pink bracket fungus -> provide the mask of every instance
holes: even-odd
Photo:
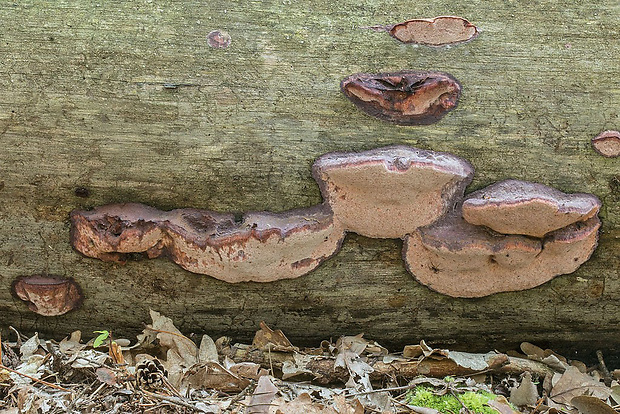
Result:
[[[544,238],[539,239],[518,235],[510,235],[500,234],[481,226],[476,226],[466,222],[458,214],[454,213],[429,226],[421,228],[406,238],[403,250],[403,256],[407,269],[419,282],[440,293],[455,297],[480,297],[502,292],[524,290],[543,284],[558,275],[571,273],[588,259],[596,247],[600,222],[597,216],[582,222],[578,222],[549,233]]]
[[[259,212],[246,213],[240,223],[234,220],[234,215],[194,209],[182,209],[165,212],[140,204],[119,204],[100,207],[92,211],[72,211],[72,246],[85,255],[108,261],[122,261],[124,253],[146,253],[149,258],[166,256],[185,269],[195,273],[205,274],[231,283],[251,281],[264,282],[298,277],[309,272],[338,251],[344,237],[344,231],[335,223],[329,206],[323,205],[281,213]]]
[[[402,125],[423,125],[435,123],[448,112],[457,106],[461,90],[459,82],[451,75],[443,72],[421,71],[402,71],[391,73],[367,74],[361,73],[350,75],[341,82],[341,90],[358,108],[370,115],[386,121]]]
[[[620,156],[620,132],[618,131],[609,130],[603,132],[596,137],[592,139],[592,145],[595,150],[600,154],[606,157],[610,158],[614,158]]]
[[[473,177],[474,169],[467,161],[450,154],[416,149],[404,146],[391,146],[359,153],[335,153],[327,154],[317,159],[313,166],[313,176],[319,184],[323,197],[334,211],[334,219],[343,225],[343,229],[369,237],[382,238],[402,238],[419,227],[432,223],[450,210],[462,199],[465,187],[470,183]]]
[[[455,16],[440,16],[430,19],[414,19],[386,27],[390,35],[396,39],[404,43],[415,43],[434,47],[438,47],[466,42],[475,38],[479,33],[477,27],[464,18]]]
[[[42,316],[57,316],[62,315],[81,306],[83,299],[83,295],[79,286],[73,279],[58,276],[42,275],[35,275],[17,278],[13,283],[12,288],[14,295],[27,303],[30,310]]]
[[[489,186],[471,194],[465,199],[462,207],[464,219],[473,225],[483,225],[502,234],[517,234],[538,237],[542,237],[550,231],[556,230],[578,221],[584,221],[596,215],[600,209],[601,203],[598,198],[590,194],[567,194],[555,189],[541,184],[514,180],[506,180]]]

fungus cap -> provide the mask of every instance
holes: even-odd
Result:
[[[502,234],[516,234],[541,237],[550,232],[567,226],[578,221],[584,221],[596,215],[600,209],[601,203],[597,197],[591,194],[567,194],[553,188],[541,184],[515,180],[506,180],[494,184],[470,194],[463,203],[462,210],[464,219],[473,225],[484,225]]]
[[[12,289],[14,294],[19,298],[27,303],[30,310],[42,316],[58,316],[80,307],[83,300],[83,295],[79,286],[72,278],[66,278],[58,276],[44,275],[33,275],[18,278],[13,282]]]
[[[453,208],[463,195],[464,189],[472,180],[474,169],[467,161],[450,154],[417,149],[404,146],[391,146],[359,153],[333,153],[322,156],[313,164],[313,176],[319,184],[323,196],[334,212],[334,220],[340,222],[345,229],[368,237],[385,238],[402,238],[419,227],[430,224]]]

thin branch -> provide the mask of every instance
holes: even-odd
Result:
[[[27,378],[35,382],[40,383],[47,386],[58,390],[65,391],[71,393],[72,391],[70,390],[56,385],[43,380],[41,380],[31,376],[12,369],[0,364],[0,369],[4,369],[8,371],[19,375]]]

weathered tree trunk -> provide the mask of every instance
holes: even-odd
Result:
[[[595,2],[542,0],[522,8],[518,1],[456,2],[409,2],[300,0],[248,2],[155,0],[140,2],[4,2],[0,7],[1,34],[0,51],[0,325],[62,336],[73,330],[114,329],[116,336],[136,334],[152,307],[173,319],[182,331],[250,337],[261,320],[284,331],[293,342],[317,344],[324,337],[361,333],[389,346],[426,340],[469,349],[507,348],[525,339],[561,349],[620,348],[620,160],[602,157],[591,148],[590,139],[603,130],[620,128],[620,50],[617,0]],[[348,235],[341,252],[307,276],[280,282],[229,284],[187,272],[165,259],[131,261],[123,266],[84,257],[70,247],[68,212],[116,202],[141,202],[162,209],[194,207],[220,211],[283,210],[314,205],[322,201],[309,169],[316,156],[333,151],[361,151],[390,144],[400,144],[452,153],[471,161],[477,172],[468,192],[507,178],[540,182],[567,192],[590,192],[602,199],[600,243],[592,258],[573,274],[561,276],[535,289],[474,299],[456,299],[430,291],[406,272],[401,260],[401,242]],[[404,69],[439,70],[453,74],[464,87],[459,107],[431,126],[403,127],[377,120],[356,109],[339,91],[339,81],[350,73],[389,71]],[[440,49],[402,45],[388,36],[361,27],[446,14],[463,15],[483,30],[471,43]],[[10,285],[17,277],[35,274],[52,274],[75,278],[86,296],[82,308],[58,317],[39,317],[11,295]],[[206,34],[215,29],[228,31],[233,41],[227,48],[210,48]]]

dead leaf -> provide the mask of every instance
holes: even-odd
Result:
[[[617,412],[610,406],[598,398],[592,396],[583,395],[572,398],[571,405],[578,409],[581,414],[617,414]]]
[[[68,354],[72,354],[80,351],[84,349],[86,345],[80,343],[81,339],[81,331],[77,330],[77,331],[72,332],[69,338],[64,338],[59,344],[59,349],[61,353]]]
[[[489,402],[486,404],[501,414],[519,414],[519,412],[512,409],[505,397],[500,395],[494,400],[487,401]]]
[[[97,368],[95,372],[98,380],[101,382],[106,384],[112,386],[116,385],[117,381],[117,379],[116,375],[111,369],[104,367],[99,367],[101,368]]]
[[[21,361],[27,361],[30,356],[34,355],[40,346],[40,342],[38,337],[38,333],[36,333],[20,346]]]
[[[183,360],[183,364],[186,368],[198,363],[198,349],[194,342],[182,334],[175,326],[172,320],[162,315],[158,312],[151,310],[150,314],[153,321],[152,325],[147,325],[147,330],[150,328],[157,332],[156,337],[164,348],[168,349],[168,352],[173,351]]]
[[[334,396],[333,400],[338,414],[364,414],[364,408],[358,399],[356,399],[350,403],[347,403],[346,398],[341,394]]]
[[[268,327],[264,321],[260,321],[260,330],[256,332],[252,345],[258,349],[283,351],[283,352],[296,350],[280,329],[275,331]]]
[[[248,379],[241,378],[225,368],[217,362],[210,361],[205,363],[192,366],[184,375],[180,382],[182,390],[189,388],[198,389],[214,389],[225,392],[238,392],[246,388],[250,383]]]
[[[444,414],[439,411],[438,410],[426,407],[415,406],[411,405],[407,405],[407,407],[417,414]]]
[[[209,361],[213,361],[218,362],[218,352],[215,343],[211,337],[205,334],[202,338],[200,345],[198,357],[198,362],[201,363]]]
[[[311,398],[307,393],[303,393],[294,400],[280,406],[275,414],[339,414],[333,408],[324,406],[323,404],[313,402]]]
[[[282,369],[283,374],[282,379],[284,380],[301,375],[308,374],[313,374],[313,372],[305,367],[312,361],[317,358],[315,356],[309,355],[300,354],[295,352],[293,355],[293,361],[287,360],[283,362]]]
[[[264,369],[258,364],[250,362],[241,362],[225,367],[228,369],[234,374],[239,376],[239,377],[256,380],[263,376],[268,375],[268,371]]]
[[[521,349],[524,354],[530,359],[539,361],[543,359],[545,357],[543,349],[539,347],[528,342],[523,342],[520,346]]]
[[[250,402],[247,408],[247,414],[268,414],[270,410],[271,404],[275,397],[278,391],[278,389],[272,382],[269,376],[263,376],[259,378],[257,386],[250,400]]]
[[[415,19],[396,24],[387,28],[391,36],[404,43],[415,43],[435,47],[455,44],[469,41],[476,37],[479,33],[476,27],[467,20],[461,17],[453,16],[442,16],[429,19]]]
[[[404,347],[403,352],[403,357],[412,359],[417,358],[423,355],[423,351],[421,346],[419,345],[408,345]]]
[[[517,387],[511,389],[510,396],[510,403],[516,406],[528,406],[535,405],[538,398],[538,391],[536,385],[532,381],[532,377],[530,372],[526,372],[523,377],[521,384]]]
[[[550,395],[551,399],[557,403],[562,404],[569,405],[571,400],[575,397],[588,394],[601,399],[607,399],[613,391],[602,383],[596,381],[591,377],[586,374],[581,373],[578,368],[572,366],[567,368],[565,372],[554,386]]]

